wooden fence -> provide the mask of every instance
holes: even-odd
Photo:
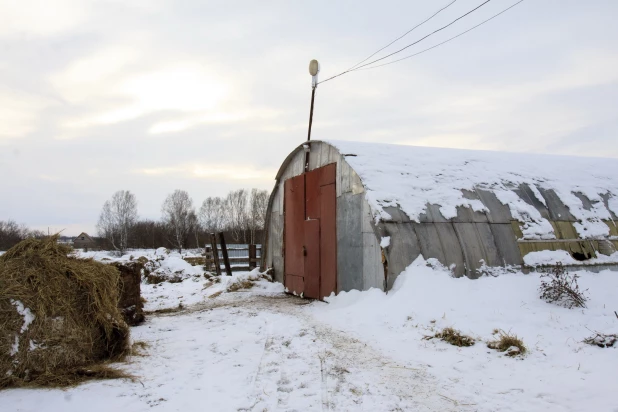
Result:
[[[225,241],[222,235],[216,236],[212,233],[211,238],[211,244],[206,246],[204,252],[203,257],[188,257],[184,259],[193,265],[204,265],[204,270],[215,272],[220,276],[223,269],[228,276],[234,271],[246,271],[251,270],[257,267],[261,259],[261,245],[243,244],[234,244],[226,245]],[[216,253],[212,252],[216,249]]]

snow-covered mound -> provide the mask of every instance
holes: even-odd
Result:
[[[578,272],[580,289],[587,290],[588,300],[586,309],[568,309],[547,303],[539,298],[540,275],[516,273],[485,277],[475,280],[451,277],[448,270],[419,258],[398,278],[392,290],[387,294],[375,289],[364,292],[352,291],[328,298],[328,304],[316,303],[311,306],[311,315],[372,345],[401,362],[420,368],[430,366],[429,370],[449,383],[450,391],[446,396],[474,406],[470,410],[530,411],[536,410],[585,411],[611,411],[618,406],[614,391],[616,371],[618,367],[618,348],[602,348],[582,342],[597,332],[607,335],[618,333],[618,319],[614,313],[618,299],[618,277],[615,272]],[[487,347],[487,343],[496,339],[496,330],[517,335],[529,349],[524,356],[509,357]],[[446,327],[452,327],[475,339],[477,343],[470,347],[456,347],[437,339],[423,340]]]
[[[384,207],[398,207],[414,221],[419,221],[421,215],[427,213],[427,204],[440,205],[440,212],[447,220],[457,216],[457,206],[469,207],[476,211],[488,211],[486,205],[478,199],[467,197],[462,190],[486,189],[494,193],[500,202],[509,206],[512,217],[526,224],[523,229],[525,237],[531,239],[548,239],[555,238],[551,224],[544,218],[535,207],[524,201],[512,190],[527,184],[535,201],[548,206],[542,191],[553,190],[577,221],[574,225],[581,237],[585,238],[609,235],[608,227],[600,220],[610,220],[618,214],[618,160],[607,158],[587,158],[520,153],[508,153],[408,146],[344,141],[327,141],[341,152],[362,180],[372,212],[377,219],[391,219]],[[584,195],[590,202],[585,204],[579,195]]]

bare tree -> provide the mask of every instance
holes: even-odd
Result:
[[[126,250],[128,245],[130,232],[137,220],[137,201],[135,195],[129,191],[123,190],[115,192],[110,200],[105,202],[96,226],[100,237],[108,239],[114,249],[123,254]]]
[[[196,217],[192,199],[186,191],[180,190],[176,190],[166,198],[162,206],[163,221],[167,228],[169,240],[180,253],[186,245],[190,234],[195,225]]]
[[[247,208],[248,198],[248,191],[245,189],[238,189],[240,190],[233,191],[228,194],[225,202],[229,221],[229,225],[234,241],[238,242],[242,237],[244,242],[246,242],[246,233],[248,218]]]
[[[256,244],[256,232],[264,229],[265,219],[269,197],[268,191],[264,190],[260,190],[253,188],[250,196],[248,218],[248,228],[250,232],[250,244]]]
[[[39,230],[30,230],[26,225],[22,224],[21,225],[11,219],[7,221],[0,221],[0,250],[7,250],[23,240],[27,238],[40,238],[44,237],[44,233]]]
[[[199,211],[199,218],[202,228],[209,233],[219,232],[223,230],[225,226],[225,200],[219,197],[209,197],[203,201]]]

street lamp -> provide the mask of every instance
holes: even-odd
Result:
[[[312,59],[309,64],[309,72],[312,77],[312,91],[310,112],[308,132],[308,136],[307,141],[310,141],[311,137],[311,133],[313,113],[314,105],[315,93],[318,83],[318,75],[320,70],[320,66],[318,60]]]

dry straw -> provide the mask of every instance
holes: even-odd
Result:
[[[0,388],[14,386],[68,386],[87,379],[127,376],[105,364],[111,360],[119,360],[127,353],[129,346],[129,329],[118,309],[119,274],[117,268],[87,259],[80,259],[70,255],[72,248],[57,243],[57,235],[43,239],[28,239],[20,243],[0,257]]]

